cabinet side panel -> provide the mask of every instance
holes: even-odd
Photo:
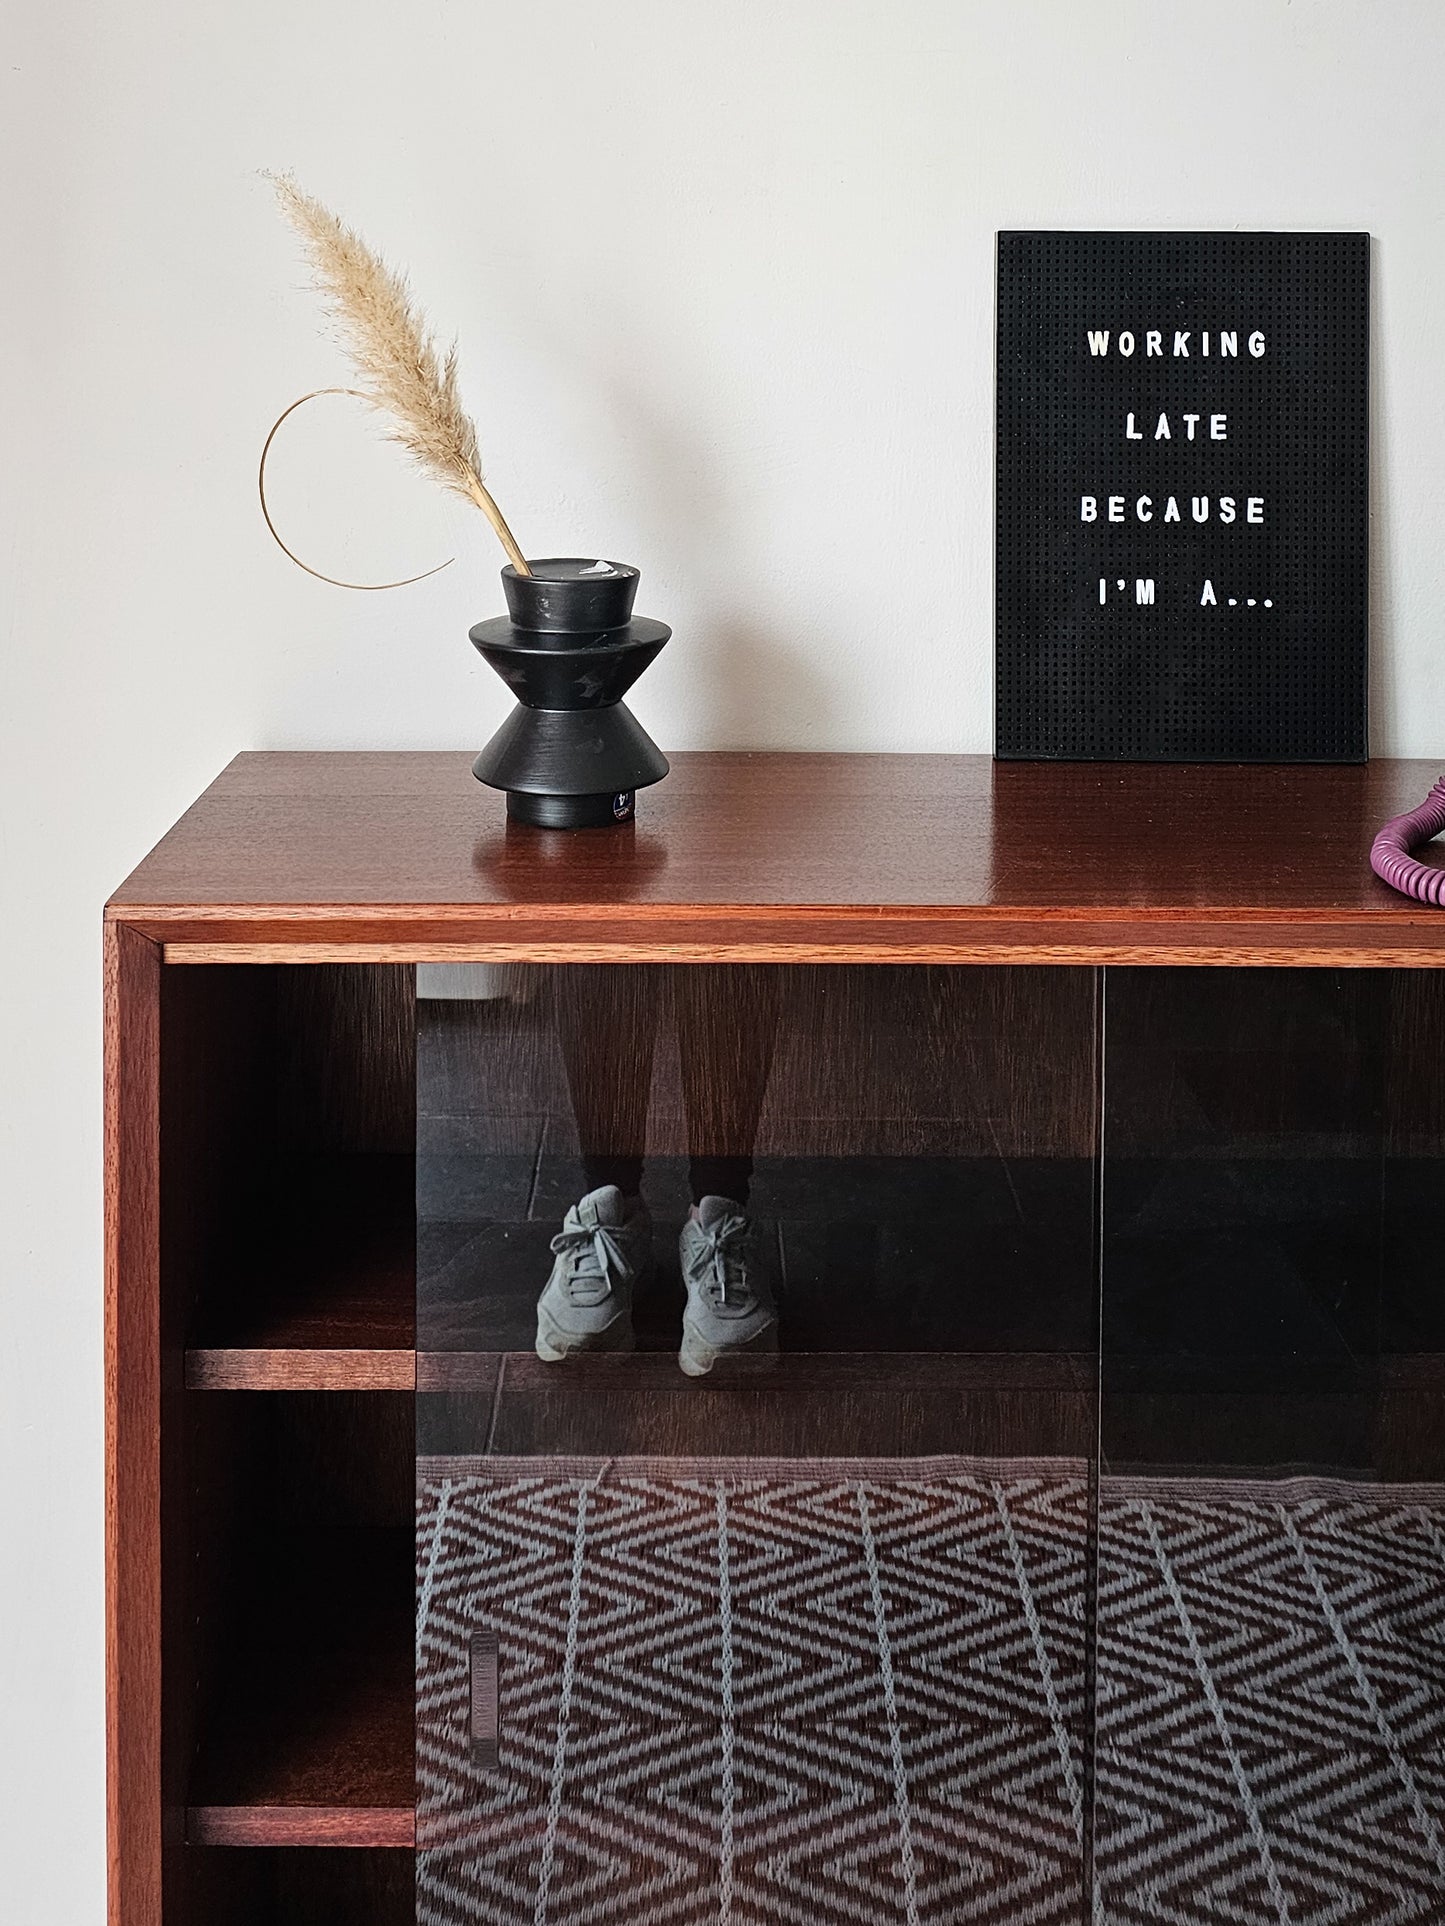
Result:
[[[112,1926],[160,1926],[162,1857],[160,1578],[159,1035],[160,947],[121,923],[105,929],[105,1302],[107,1770],[109,1919]]]

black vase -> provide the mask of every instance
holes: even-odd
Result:
[[[482,783],[506,791],[508,816],[549,829],[592,827],[632,820],[637,790],[661,780],[669,763],[620,699],[671,637],[667,624],[631,616],[640,572],[631,566],[562,558],[536,561],[531,576],[521,576],[510,564],[501,571],[509,616],[479,623],[469,631],[472,643],[518,698],[518,705],[474,761],[473,772]]]

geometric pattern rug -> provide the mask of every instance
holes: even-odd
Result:
[[[495,1460],[421,1461],[418,1527],[418,1916],[428,1926],[688,1926],[980,1921],[1077,1926],[1080,1884],[1083,1607],[1088,1510],[1086,1467],[1071,1461]],[[468,1643],[474,1631],[494,1633],[499,1645],[499,1758],[495,1773],[472,1768],[468,1743]]]
[[[954,1926],[1427,1926],[1445,1921],[1445,1489],[1321,1481],[1103,1480],[1091,1530],[1088,1466],[1073,1460],[486,1459],[419,1460],[417,1545],[418,1918],[424,1926]],[[476,1631],[497,1641],[500,1721],[495,1767],[473,1766],[469,1738],[469,1646]],[[1087,1622],[1097,1552],[1095,1641]]]
[[[1103,1919],[1126,1926],[1365,1926],[1445,1922],[1445,1488],[1320,1481],[1104,1479],[1100,1490],[1094,1851]]]

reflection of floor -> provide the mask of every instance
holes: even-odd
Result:
[[[1109,1926],[1355,1926],[1356,1922],[1438,1923],[1445,1910],[1445,1487],[1359,1486],[1324,1480],[1245,1482],[1108,1479],[1100,1488],[1095,1856]]]
[[[1068,1926],[1432,1926],[1445,1916],[1445,1488],[1300,1480],[1104,1479],[1091,1536],[1086,1465],[1076,1460],[423,1459],[418,1497],[419,1916],[425,1926],[808,1922],[1068,1922]],[[467,1639],[475,1628],[497,1634],[501,1661],[499,1770],[472,1768],[467,1733]],[[1087,1609],[1094,1545],[1098,1552],[1092,1800],[1090,1804]],[[1092,1842],[1098,1904],[1085,1908],[1085,1837]]]
[[[421,1921],[639,1926],[720,1920],[742,1925],[980,1919],[1074,1924],[1078,1915],[1087,1478],[1080,1463],[1005,1461],[517,1460],[424,1461],[419,1495],[418,1914]],[[475,1628],[496,1633],[500,1650],[499,1770],[473,1769],[468,1749],[468,1639]]]
[[[1034,1354],[954,1355],[826,1353],[738,1360],[696,1380],[681,1373],[674,1353],[603,1356],[547,1364],[526,1352],[505,1354],[427,1353],[418,1357],[417,1440],[422,1455],[567,1453],[591,1456],[907,1457],[945,1453],[992,1456],[1080,1456],[1093,1449],[1097,1428],[1096,1372],[1093,1358]]]

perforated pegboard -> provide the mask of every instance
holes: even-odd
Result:
[[[1369,237],[1362,234],[1131,234],[1001,233],[998,244],[996,620],[996,754],[1010,758],[1351,762],[1366,757],[1368,472],[1367,399]]]

